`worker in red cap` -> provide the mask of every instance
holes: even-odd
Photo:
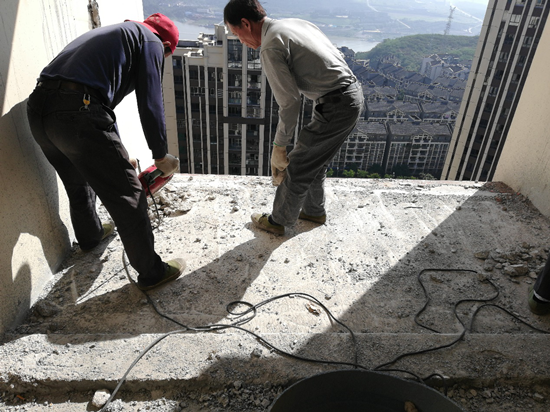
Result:
[[[167,17],[159,13],[149,16],[144,22],[128,21],[91,30],[68,44],[41,72],[35,89],[29,97],[27,108],[31,132],[47,158],[59,174],[68,195],[72,223],[76,239],[83,251],[91,250],[112,233],[116,226],[131,265],[138,273],[138,288],[148,290],[175,279],[181,275],[186,264],[181,258],[164,262],[154,250],[154,238],[147,209],[146,195],[120,138],[113,109],[131,92],[135,90],[142,127],[156,167],[167,176],[179,170],[179,159],[168,153],[162,90],[164,59],[173,53],[178,43],[179,32],[175,24]],[[115,223],[102,223],[96,212],[96,194],[100,199]]]

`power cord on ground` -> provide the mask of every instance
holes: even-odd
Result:
[[[164,339],[171,335],[192,332],[213,332],[233,328],[249,334],[256,338],[261,344],[281,355],[300,361],[329,365],[346,366],[358,369],[386,372],[396,372],[410,375],[423,384],[434,377],[442,380],[445,396],[447,392],[447,388],[445,376],[435,373],[423,378],[408,370],[387,367],[407,357],[419,355],[451,347],[463,339],[466,333],[471,330],[478,313],[484,308],[493,307],[501,310],[530,328],[541,333],[549,334],[550,332],[535,327],[501,306],[487,303],[496,299],[500,293],[498,288],[489,278],[482,280],[488,282],[496,292],[494,296],[486,299],[462,299],[456,302],[452,312],[463,328],[458,337],[449,343],[434,347],[402,354],[389,361],[370,369],[358,363],[358,353],[356,337],[352,330],[345,324],[336,318],[325,305],[313,296],[306,293],[295,292],[279,295],[265,300],[255,305],[245,301],[233,301],[226,306],[227,313],[236,317],[234,322],[229,324],[214,324],[203,326],[190,327],[162,313],[147,292],[142,291],[157,314],[163,318],[174,323],[182,328],[163,334],[144,349],[135,359],[119,381],[106,403],[98,412],[106,412],[108,407],[115,397],[130,372],[143,356]],[[259,335],[242,327],[256,316],[259,308],[282,298],[302,298],[310,301],[321,307],[330,319],[348,331],[352,339],[353,344],[354,358],[353,362],[341,362],[308,358],[287,352],[277,347]],[[417,279],[424,293],[426,299],[425,303],[415,316],[414,320],[417,325],[436,333],[440,332],[419,322],[418,318],[427,308],[431,300],[421,277],[425,272],[468,272],[480,275],[476,271],[467,269],[434,269],[424,269],[419,272]],[[458,315],[457,310],[460,305],[467,302],[474,303],[485,302],[475,310],[470,320],[469,326],[467,328]],[[124,269],[129,280],[133,284],[137,283],[132,279],[123,250],[122,259]],[[232,309],[240,305],[248,308],[242,312],[236,312]],[[152,196],[156,211],[159,225],[161,221],[154,197]]]

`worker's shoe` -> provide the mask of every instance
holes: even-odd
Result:
[[[176,279],[181,275],[186,266],[186,262],[180,258],[179,258],[166,262],[167,267],[162,277],[157,282],[150,284],[146,284],[138,280],[137,286],[140,290],[145,291],[150,290]]]
[[[108,223],[102,223],[103,230],[103,234],[100,240],[97,245],[91,248],[87,249],[85,249],[81,248],[82,251],[86,253],[91,251],[105,239],[111,235],[114,231],[115,227],[114,223],[110,222]]]
[[[311,221],[316,223],[323,224],[326,222],[326,214],[319,216],[314,216],[305,214],[302,210],[299,215],[299,219]]]
[[[266,231],[279,235],[284,235],[285,229],[283,225],[275,224],[270,223],[269,218],[270,214],[266,213],[261,214],[259,213],[254,213],[251,215],[251,219],[255,226]]]
[[[550,314],[550,302],[545,302],[541,301],[534,296],[534,287],[531,287],[529,290],[528,300],[529,308],[531,312],[537,315],[542,316]]]

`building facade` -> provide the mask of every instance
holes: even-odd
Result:
[[[224,25],[216,25],[214,34],[201,34],[196,41],[180,41],[173,57],[174,91],[176,98],[177,129],[181,166],[181,172],[195,174],[222,174],[264,176],[270,175],[270,156],[278,119],[278,107],[261,67],[259,51],[246,47],[234,36],[228,33]],[[311,101],[304,100],[297,130],[311,117]]]
[[[548,0],[490,0],[477,47],[463,100],[452,138],[449,154],[446,160],[442,178],[449,180],[492,180],[509,131],[518,102],[547,19],[550,6]]]

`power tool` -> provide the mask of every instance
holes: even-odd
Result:
[[[148,197],[153,195],[161,189],[172,179],[174,175],[172,174],[166,177],[161,176],[163,172],[156,167],[157,166],[152,165],[139,174],[138,177]]]

